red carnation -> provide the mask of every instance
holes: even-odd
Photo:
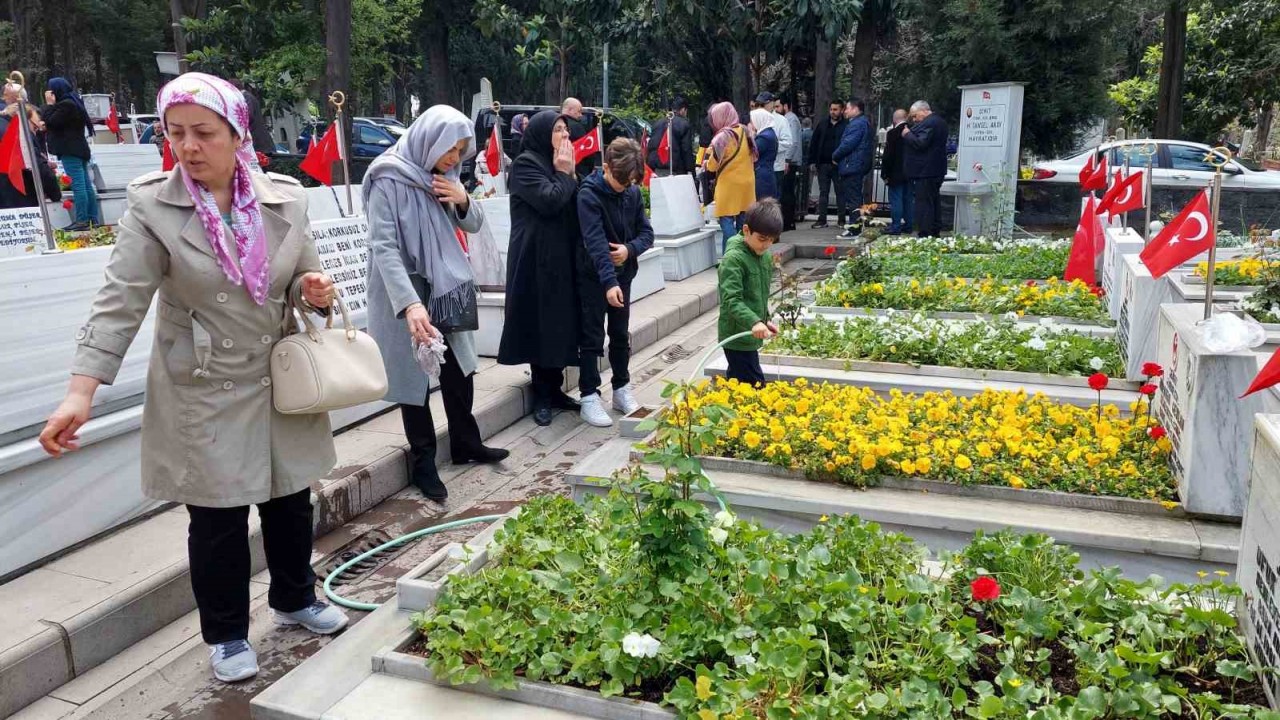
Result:
[[[1099,372],[1092,375],[1088,378],[1088,384],[1090,388],[1098,392],[1106,389],[1109,383],[1109,377],[1104,373]]]
[[[1148,435],[1153,439],[1158,440],[1167,436],[1167,432],[1162,426],[1155,426],[1148,429]]]
[[[1157,386],[1151,383],[1147,383],[1140,386],[1139,392],[1143,395],[1149,396],[1154,395],[1157,391]]]
[[[1143,364],[1141,371],[1143,374],[1149,377],[1160,377],[1164,375],[1164,370],[1162,366],[1153,362],[1148,362]]]
[[[1105,296],[1105,292],[1103,288],[1099,286],[1093,286],[1090,290],[1093,295],[1100,298]]]
[[[62,202],[62,207],[69,211],[73,208],[73,201],[70,199],[64,199]]]
[[[836,254],[837,250],[835,246],[827,246],[824,251],[824,254],[829,257]]]
[[[1001,589],[997,581],[993,578],[989,576],[980,576],[971,583],[971,591],[972,599],[979,602],[991,601],[997,599],[1001,593]]]
[[[59,182],[64,185],[71,185],[71,179],[68,175],[64,174],[59,177]]]
[[[1024,284],[1028,287],[1034,287],[1038,284],[1037,283],[1036,281],[1032,279],[1033,280],[1027,280]]]

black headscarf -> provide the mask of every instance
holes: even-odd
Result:
[[[552,145],[552,137],[555,123],[565,117],[555,111],[551,110],[544,110],[530,118],[523,135],[522,148],[522,154],[532,155],[545,165],[552,166],[554,162],[555,149]]]

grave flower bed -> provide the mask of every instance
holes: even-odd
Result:
[[[844,282],[834,277],[816,286],[817,305],[850,308],[895,309],[934,311],[966,311],[991,314],[1009,313],[1075,318],[1103,324],[1110,324],[1106,309],[1091,287],[1080,281],[1065,282],[1052,278],[1043,284],[987,279],[972,281],[961,278],[939,278],[925,279],[903,278],[871,282]]]
[[[927,250],[911,250],[893,247],[877,248],[873,245],[872,254],[885,277],[914,277],[943,276],[973,278],[1037,279],[1063,276],[1070,248],[1066,245],[1044,246],[1020,246],[989,254],[961,253],[945,249]]]
[[[899,314],[887,319],[856,317],[833,321],[820,318],[785,330],[763,348],[762,353],[994,370],[1004,370],[1057,375],[1089,375],[1100,371],[1115,376],[1124,375],[1124,365],[1114,340],[1097,338],[1081,333],[1064,330],[1050,319],[1030,327],[1008,318],[970,322],[949,321]]]
[[[535,498],[497,533],[488,564],[473,574],[453,574],[432,609],[413,618],[423,637],[417,649],[438,679],[510,689],[520,680],[568,685],[662,705],[682,720],[770,718],[1238,718],[1271,719],[1258,678],[1264,672],[1250,664],[1229,607],[1242,593],[1213,576],[1198,584],[1161,587],[1158,577],[1135,583],[1112,569],[1081,573],[1075,553],[1041,536],[979,535],[959,553],[945,556],[942,568],[922,568],[923,550],[906,537],[850,517],[830,518],[803,534],[783,536],[686,498],[679,483],[648,480],[633,468],[618,480],[623,490],[580,506],[558,495]],[[640,709],[624,705],[628,718]]]
[[[919,238],[904,236],[898,236],[881,239],[871,246],[872,253],[889,250],[905,252],[929,252],[971,254],[990,254],[1025,248],[1058,249],[1071,246],[1069,241],[1044,238],[1018,239],[981,236],[956,236]]]
[[[813,384],[801,379],[754,388],[731,380],[708,384],[689,392],[688,404],[695,410],[704,404],[727,405],[736,414],[707,455],[758,461],[803,472],[808,479],[863,487],[875,485],[882,478],[919,478],[964,485],[978,484],[1159,501],[1175,507],[1178,488],[1166,463],[1172,444],[1150,416],[1146,400],[1134,402],[1126,416],[1114,405],[1084,408],[1021,392],[989,390],[968,398],[949,393],[904,394],[894,389],[886,398],[867,388],[829,384]],[[687,420],[688,410],[678,405],[664,415],[663,423],[674,428]]]
[[[1260,258],[1244,258],[1237,260],[1215,262],[1215,284],[1227,286],[1243,286],[1260,285],[1271,276],[1280,271],[1280,262],[1264,260]],[[1194,275],[1201,278],[1206,278],[1208,270],[1208,261],[1198,263],[1194,270]]]

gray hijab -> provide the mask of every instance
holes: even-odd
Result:
[[[456,183],[459,179],[462,161],[475,155],[474,130],[470,119],[447,104],[430,107],[416,119],[396,144],[372,162],[364,177],[362,191],[366,208],[374,186],[387,195],[396,214],[395,220],[399,243],[410,263],[409,271],[428,280],[430,291],[427,308],[433,323],[442,327],[455,326],[470,306],[474,306],[476,294],[474,275],[449,214],[432,192],[433,167],[459,140],[468,140],[459,162],[443,176]]]

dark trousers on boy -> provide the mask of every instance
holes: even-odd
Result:
[[[759,353],[755,350],[747,351],[724,349],[727,365],[726,377],[730,379],[736,379],[740,382],[752,385],[764,385],[766,381],[759,359]]]
[[[630,383],[629,368],[630,347],[629,334],[629,322],[632,275],[622,274],[622,268],[618,268],[620,285],[624,297],[623,307],[619,308],[610,305],[604,297],[604,289],[595,280],[586,282],[582,295],[582,322],[579,351],[580,355],[580,395],[584,398],[599,391],[601,380],[599,369],[599,359],[605,355],[604,342],[607,334],[609,343],[608,355],[612,376],[611,385],[616,390]]]

